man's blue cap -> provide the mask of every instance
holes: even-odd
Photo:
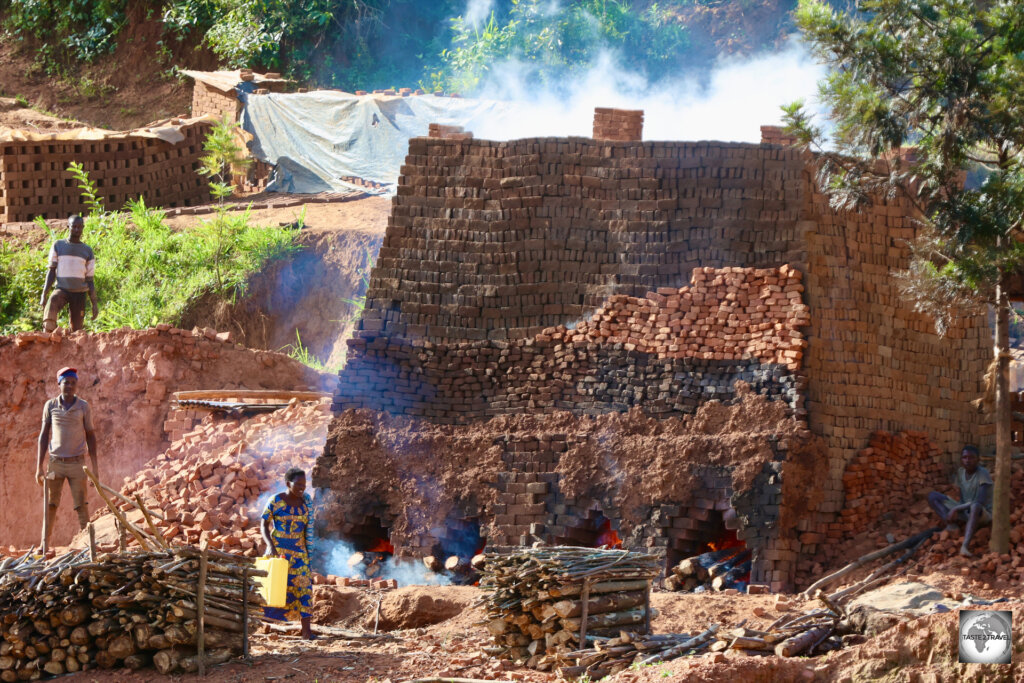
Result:
[[[64,367],[57,372],[57,380],[59,384],[64,378],[69,377],[78,378],[77,373],[77,369],[72,367]]]

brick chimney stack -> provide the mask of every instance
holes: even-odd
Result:
[[[601,140],[628,141],[640,141],[642,137],[643,121],[644,114],[643,110],[628,110],[605,108],[595,108],[593,128],[593,138]]]

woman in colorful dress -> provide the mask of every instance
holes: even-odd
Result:
[[[314,640],[310,624],[311,590],[312,586],[310,560],[313,543],[313,506],[311,497],[305,493],[306,483],[305,473],[300,468],[291,468],[285,473],[286,491],[273,496],[262,514],[261,531],[266,545],[265,556],[283,558],[289,561],[287,599],[285,608],[264,607],[264,614],[269,619],[284,621],[300,620],[302,638]]]

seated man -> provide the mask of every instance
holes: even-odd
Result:
[[[936,491],[929,492],[928,501],[931,506],[947,525],[947,529],[953,531],[958,530],[957,521],[966,520],[966,527],[960,554],[967,557],[972,556],[967,547],[979,524],[991,524],[991,513],[993,481],[987,469],[979,465],[979,452],[976,446],[968,445],[962,449],[961,460],[962,467],[958,471],[955,481],[960,491],[961,502]]]

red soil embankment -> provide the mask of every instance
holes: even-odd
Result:
[[[0,488],[5,504],[0,507],[0,543],[26,546],[38,543],[42,514],[42,497],[33,479],[43,403],[58,392],[54,373],[63,366],[77,367],[79,374],[78,394],[90,403],[98,440],[100,479],[114,488],[168,446],[163,427],[173,391],[219,388],[276,389],[323,389],[331,379],[281,354],[238,348],[229,341],[219,341],[211,331],[208,336],[162,326],[163,329],[101,333],[28,333],[0,338]],[[65,493],[51,542],[57,545],[68,542],[77,528],[69,494]],[[90,491],[90,511],[103,503]]]

